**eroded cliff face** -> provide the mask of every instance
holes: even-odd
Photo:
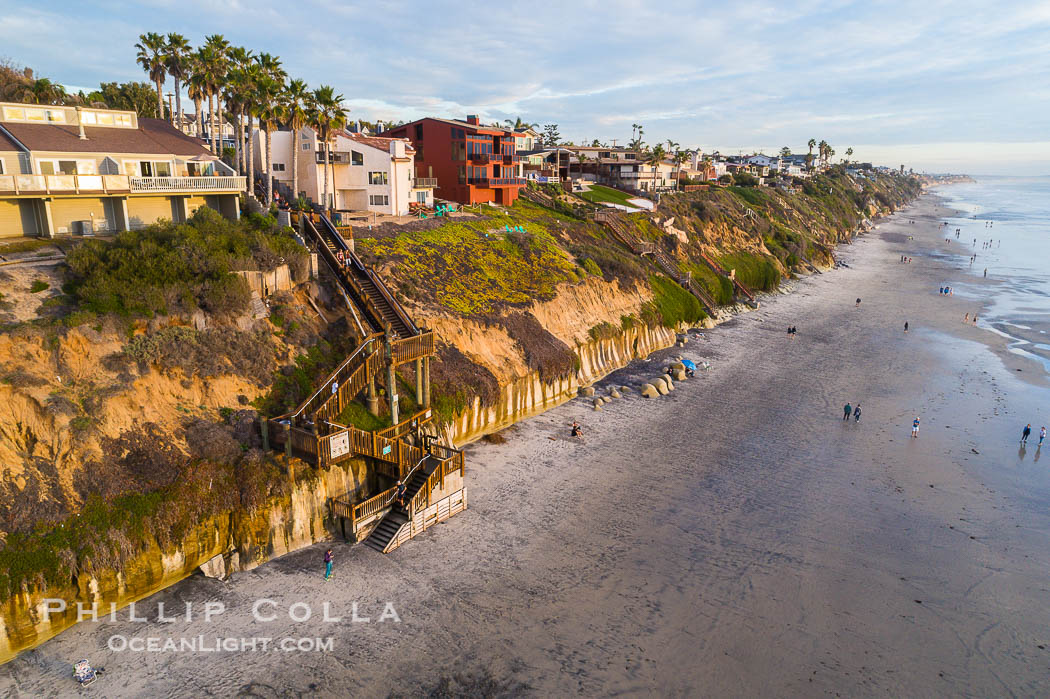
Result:
[[[432,310],[420,310],[420,317],[446,342],[453,344],[470,359],[492,372],[499,382],[499,399],[492,405],[484,405],[477,396],[466,409],[444,427],[456,444],[464,444],[554,407],[576,396],[579,389],[626,365],[631,361],[673,344],[677,335],[673,329],[622,322],[625,317],[636,318],[643,304],[652,299],[652,291],[641,285],[625,289],[617,282],[609,283],[593,278],[580,283],[560,284],[555,299],[534,302],[526,309],[545,330],[569,347],[576,356],[576,369],[564,376],[545,381],[538,371],[530,369],[521,348],[502,326]],[[608,329],[601,337],[592,337],[590,330],[598,326],[617,330],[610,338]]]
[[[365,488],[368,471],[363,458],[342,463],[328,471],[321,471],[296,484],[288,495],[272,500],[253,512],[233,511],[207,519],[193,528],[175,545],[163,546],[154,538],[146,549],[131,558],[118,570],[105,569],[89,575],[71,576],[67,586],[44,588],[36,584],[0,604],[0,663],[6,662],[20,651],[36,646],[78,622],[78,605],[89,613],[82,618],[90,620],[90,609],[97,609],[100,618],[178,582],[203,566],[211,574],[222,576],[241,570],[249,570],[273,558],[331,537],[328,499]]]

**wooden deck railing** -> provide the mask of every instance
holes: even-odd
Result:
[[[400,364],[417,359],[435,355],[435,336],[433,331],[426,331],[417,335],[406,338],[398,338],[392,342],[392,358],[395,364]]]
[[[400,438],[412,430],[425,424],[431,420],[433,414],[431,409],[425,409],[395,425],[376,432],[379,436],[396,439]]]

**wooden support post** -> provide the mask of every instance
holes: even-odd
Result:
[[[422,406],[425,410],[431,408],[430,375],[430,357],[428,356],[423,358],[423,372],[424,376],[423,381],[423,395]]]
[[[398,402],[396,378],[395,368],[392,357],[392,345],[388,340],[386,345],[387,359],[387,388],[390,410],[391,424],[395,425],[399,422],[398,409]]]
[[[260,415],[260,429],[263,449],[264,453],[268,453],[270,448],[269,445],[268,420],[265,415]]]
[[[368,411],[373,415],[378,415],[378,407],[379,403],[376,385],[375,376],[373,376],[368,380],[366,395],[366,402]]]
[[[424,362],[423,358],[417,358],[415,362],[416,384],[415,399],[418,406],[422,406],[424,401],[424,394],[423,383],[424,370],[423,368]]]

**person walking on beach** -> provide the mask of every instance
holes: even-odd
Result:
[[[987,273],[988,271],[986,267],[983,274],[984,278],[987,278]]]
[[[854,408],[853,415],[855,423],[859,423],[861,415],[861,409],[858,403]]]
[[[907,320],[904,325],[904,332],[907,333],[909,328],[909,324]]]
[[[911,434],[912,438],[917,438],[919,433],[920,419],[917,415],[913,421]]]
[[[334,558],[332,550],[328,549],[324,556],[325,570],[325,574],[324,578],[326,582],[331,578],[332,574],[332,570]]]
[[[1039,438],[1037,448],[1041,448],[1046,435],[1046,427],[1042,426],[1039,433]]]
[[[843,420],[848,421],[852,413],[852,407],[850,403],[847,403],[844,407],[844,413]]]
[[[968,323],[969,321],[969,313],[967,312],[964,317],[964,323]]]
[[[1027,440],[1031,433],[1031,425],[1027,424],[1023,429],[1020,443],[1022,446],[1026,446]]]

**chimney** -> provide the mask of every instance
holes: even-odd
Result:
[[[479,117],[476,115],[468,115],[466,119],[467,123],[475,126],[479,125]]]
[[[78,127],[80,140],[88,140],[84,128],[82,118],[82,110],[80,106],[75,107],[77,117]]]

